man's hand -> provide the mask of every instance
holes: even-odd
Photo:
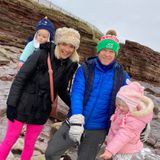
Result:
[[[70,124],[69,134],[70,140],[71,138],[74,142],[78,142],[80,144],[81,137],[84,131],[84,126],[83,128],[84,122],[84,116],[80,114],[76,114],[78,115],[72,115],[69,120]]]

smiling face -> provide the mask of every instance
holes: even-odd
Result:
[[[72,55],[75,51],[75,47],[73,45],[65,43],[59,43],[58,46],[59,46],[59,50],[60,58],[62,59],[66,59]]]
[[[49,32],[48,31],[44,29],[39,29],[41,30],[38,30],[36,34],[36,39],[38,43],[39,41],[39,44],[42,44],[48,42],[49,38]]]
[[[111,63],[115,58],[116,55],[114,51],[108,49],[104,49],[100,51],[98,55],[99,59],[103,65],[107,65]]]
[[[117,97],[116,98],[116,107],[118,107],[122,112],[127,113],[129,112],[129,109],[126,103],[121,99]]]

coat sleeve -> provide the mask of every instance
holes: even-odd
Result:
[[[23,62],[23,64],[34,51],[33,41],[32,43],[32,41],[28,43],[25,47],[19,59],[19,61]]]
[[[65,83],[60,89],[58,92],[58,94],[65,104],[70,107],[70,102],[71,104],[70,99],[70,94],[67,90],[67,86]]]
[[[82,67],[80,66],[77,71],[75,77],[73,84],[71,95],[71,113],[74,114],[82,114],[83,110],[84,93],[85,91],[85,79]]]
[[[74,74],[78,66],[78,64],[77,63],[73,63],[69,68],[68,72],[66,74],[65,80],[66,78],[66,80],[61,87],[58,92],[58,94],[60,97],[66,104],[67,105],[70,107],[71,103],[70,96],[70,92],[68,90],[69,81],[72,80]]]
[[[129,79],[130,81],[130,77],[126,71],[125,73],[125,77],[124,84],[122,85],[127,85],[126,80]]]
[[[144,128],[145,124],[144,122],[134,118],[130,120],[125,124],[125,126],[124,127],[120,127],[118,131],[116,132],[115,137],[114,135],[110,141],[109,138],[110,140],[110,135],[112,131],[109,131],[109,133],[107,139],[108,139],[107,142],[108,142],[107,145],[106,150],[110,151],[113,155],[117,154],[124,146],[132,140],[133,140],[133,138],[137,137],[137,134],[141,134],[136,131],[142,132],[141,131],[141,129]]]
[[[37,67],[38,57],[39,59],[39,54],[40,53],[36,52],[32,54],[27,60],[18,72],[11,86],[9,94],[7,101],[7,105],[9,105],[15,107],[16,107],[19,100],[23,92],[24,87],[29,83],[29,79],[33,78],[33,74],[35,73]]]

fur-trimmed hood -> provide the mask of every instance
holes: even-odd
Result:
[[[134,111],[130,113],[132,115],[136,117],[142,117],[146,116],[151,113],[153,113],[153,110],[154,106],[153,101],[149,98],[145,96],[142,96],[141,101],[139,106],[139,110],[138,111]]]

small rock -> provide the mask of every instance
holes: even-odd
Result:
[[[44,155],[40,155],[38,156],[34,156],[30,159],[33,160],[45,160],[45,156]]]

